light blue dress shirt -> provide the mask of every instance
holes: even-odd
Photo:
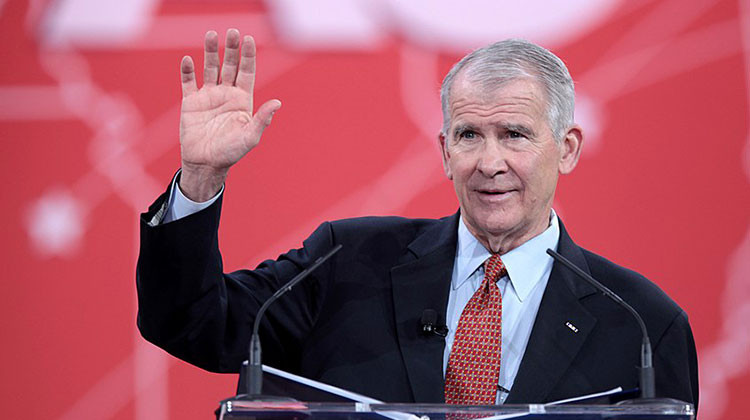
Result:
[[[502,327],[501,364],[498,385],[507,390],[511,390],[529,339],[530,335],[552,268],[553,260],[545,251],[549,248],[556,250],[560,234],[558,218],[552,210],[549,226],[544,232],[500,257],[509,273],[497,282],[502,298]],[[461,217],[458,229],[458,240],[445,323],[449,329],[446,339],[443,364],[443,373],[445,373],[459,320],[463,309],[482,282],[484,274],[484,263],[492,254],[470,233]],[[497,403],[502,404],[508,396],[508,392],[498,391]]]

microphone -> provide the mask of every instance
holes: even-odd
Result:
[[[249,347],[249,351],[248,364],[246,369],[247,381],[245,395],[238,395],[236,399],[260,399],[262,388],[262,379],[263,375],[261,359],[261,345],[258,333],[261,319],[267,309],[273,302],[291,289],[341,249],[342,245],[338,244],[325,255],[320,257],[312,264],[275,292],[270,298],[265,301],[256,315]]]
[[[547,249],[547,253],[554,259],[568,268],[581,278],[588,282],[605,295],[629,311],[637,321],[642,333],[641,356],[641,361],[639,381],[641,397],[633,402],[641,402],[646,399],[655,401],[655,377],[653,365],[652,349],[645,324],[642,318],[633,307],[627,303],[615,293],[586,273],[566,258],[551,249]]]
[[[433,309],[425,309],[423,312],[420,323],[422,333],[427,334],[431,333],[442,337],[446,337],[448,330],[447,325],[436,326],[437,320],[437,312]]]

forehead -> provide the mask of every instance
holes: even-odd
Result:
[[[528,77],[513,79],[494,87],[488,87],[483,83],[473,82],[460,75],[455,81],[451,89],[449,106],[452,122],[457,123],[457,119],[475,117],[515,117],[528,119],[527,123],[546,122],[546,98],[539,82],[532,78]]]

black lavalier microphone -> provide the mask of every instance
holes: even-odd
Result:
[[[249,347],[249,356],[246,371],[247,381],[246,394],[236,396],[234,400],[259,399],[265,399],[261,396],[263,371],[262,371],[260,339],[258,333],[261,319],[268,306],[298,283],[304,279],[313,271],[326,261],[342,248],[342,244],[338,244],[326,254],[320,257],[311,265],[278,290],[268,299],[263,304],[256,315]]]
[[[420,329],[422,333],[427,334],[434,334],[442,337],[446,337],[448,330],[447,325],[437,325],[437,312],[433,309],[424,309],[420,322]]]

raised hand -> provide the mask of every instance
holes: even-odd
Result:
[[[185,56],[181,63],[182,89],[183,93],[180,122],[180,136],[182,167],[180,188],[187,197],[195,201],[206,201],[219,191],[227,176],[230,167],[258,144],[264,129],[270,124],[272,116],[281,107],[281,102],[275,99],[266,102],[253,114],[253,94],[255,74],[255,44],[252,36],[245,36],[240,46],[240,35],[236,29],[227,30],[223,65],[219,67],[218,35],[213,30],[206,33],[204,45],[204,85],[198,90],[193,61],[190,56]]]

